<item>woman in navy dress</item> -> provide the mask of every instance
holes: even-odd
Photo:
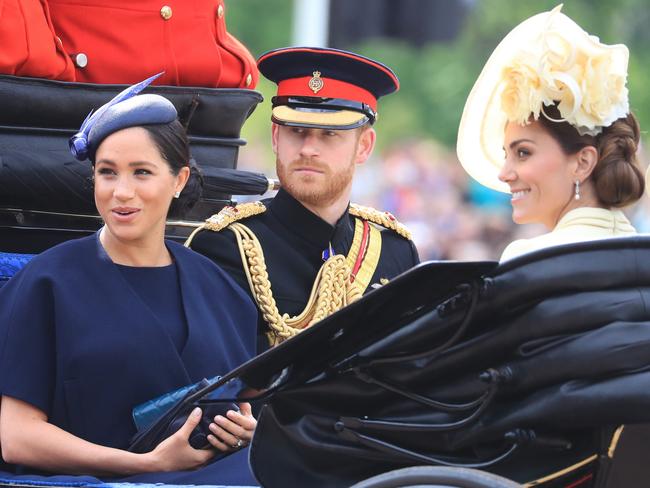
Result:
[[[106,225],[94,235],[58,245],[35,258],[0,291],[0,440],[3,458],[16,474],[42,474],[88,475],[116,481],[203,484],[252,484],[246,449],[256,424],[249,405],[242,402],[240,411],[216,417],[210,427],[210,449],[198,450],[190,446],[187,438],[199,421],[201,412],[195,410],[181,429],[145,455],[125,451],[135,430],[130,414],[133,406],[207,377],[225,373],[254,356],[256,309],[248,297],[223,271],[206,258],[164,238],[165,221],[172,201],[181,203],[185,194],[196,193],[199,177],[189,166],[189,144],[173,104],[158,95],[136,95],[150,80],[117,96],[88,119],[71,142],[71,150],[78,159],[90,159],[94,167],[95,204]],[[236,452],[211,464],[215,454]]]

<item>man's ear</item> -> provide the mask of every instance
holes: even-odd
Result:
[[[274,154],[278,155],[277,154],[278,135],[280,129],[278,124],[272,123],[272,147]]]
[[[588,145],[586,146],[576,153],[576,166],[574,172],[575,179],[584,182],[592,173],[598,161],[598,152],[595,146]]]
[[[376,133],[374,128],[370,127],[362,130],[359,136],[356,153],[355,162],[357,164],[363,164],[370,156],[374,148],[376,140]]]

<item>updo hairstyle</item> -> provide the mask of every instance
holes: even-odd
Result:
[[[575,128],[567,122],[553,122],[542,113],[538,120],[541,124],[560,145],[564,153],[568,155],[574,154],[586,146],[594,146],[598,153],[598,161],[591,175],[596,197],[601,205],[606,208],[619,208],[627,206],[639,200],[645,191],[645,182],[644,175],[636,155],[640,139],[640,130],[638,121],[631,111],[628,115],[617,120],[596,136],[587,135],[581,136]],[[557,107],[555,105],[543,108],[546,115],[551,118],[557,120],[562,118]]]
[[[169,165],[172,174],[178,175],[182,167],[189,166],[190,170],[190,176],[179,198],[173,199],[169,212],[169,217],[181,218],[197,203],[201,196],[203,185],[203,177],[195,161],[191,159],[189,141],[184,127],[178,119],[166,124],[144,125],[142,126],[148,133],[163,158]]]

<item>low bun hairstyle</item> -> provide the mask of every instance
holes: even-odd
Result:
[[[592,174],[598,199],[603,205],[611,207],[624,207],[637,201],[643,195],[645,188],[645,177],[636,156],[640,138],[640,130],[639,125],[634,115],[630,113],[626,117],[619,119],[605,129],[596,137],[599,160]]]
[[[142,126],[148,133],[164,159],[169,165],[171,173],[177,176],[182,167],[189,166],[190,170],[190,176],[179,198],[173,199],[168,216],[176,218],[183,218],[187,211],[191,209],[201,197],[203,185],[203,178],[195,161],[191,159],[189,141],[184,127],[177,119],[167,124],[146,125]]]
[[[541,124],[561,146],[566,155],[574,154],[584,147],[590,145],[596,147],[598,154],[598,160],[590,177],[593,183],[595,195],[602,206],[608,208],[620,208],[632,204],[641,198],[645,189],[645,178],[636,155],[640,139],[640,127],[634,114],[630,114],[617,120],[596,136],[585,135],[581,137],[573,126],[566,122],[553,122],[543,115],[538,119]],[[545,112],[550,118],[557,119],[562,118],[556,106],[545,107]]]

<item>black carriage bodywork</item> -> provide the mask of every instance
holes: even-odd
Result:
[[[436,262],[425,263],[230,373],[217,388],[224,388],[223,399],[232,398],[228,393],[246,387],[262,391],[263,408],[250,456],[255,475],[264,487],[282,486],[287,478],[302,486],[350,486],[378,473],[420,464],[478,468],[530,486],[591,488],[634,486],[648,478],[647,447],[650,400],[650,353],[646,343],[650,337],[648,237],[632,237],[560,246],[528,255],[504,264]]]
[[[60,242],[94,232],[101,224],[94,205],[90,164],[74,160],[68,149],[68,140],[77,130],[89,112],[105,103],[126,86],[76,83],[0,75],[0,252],[38,253]],[[210,168],[236,168],[239,148],[246,143],[240,136],[241,126],[263,97],[254,90],[239,89],[151,86],[145,92],[160,94],[170,99],[177,108],[181,120],[187,127],[193,157],[205,174],[206,183],[202,199],[183,220],[202,221],[230,202],[231,195],[223,192],[210,175]],[[192,229],[182,222],[170,223],[167,229],[168,237],[183,239]]]

